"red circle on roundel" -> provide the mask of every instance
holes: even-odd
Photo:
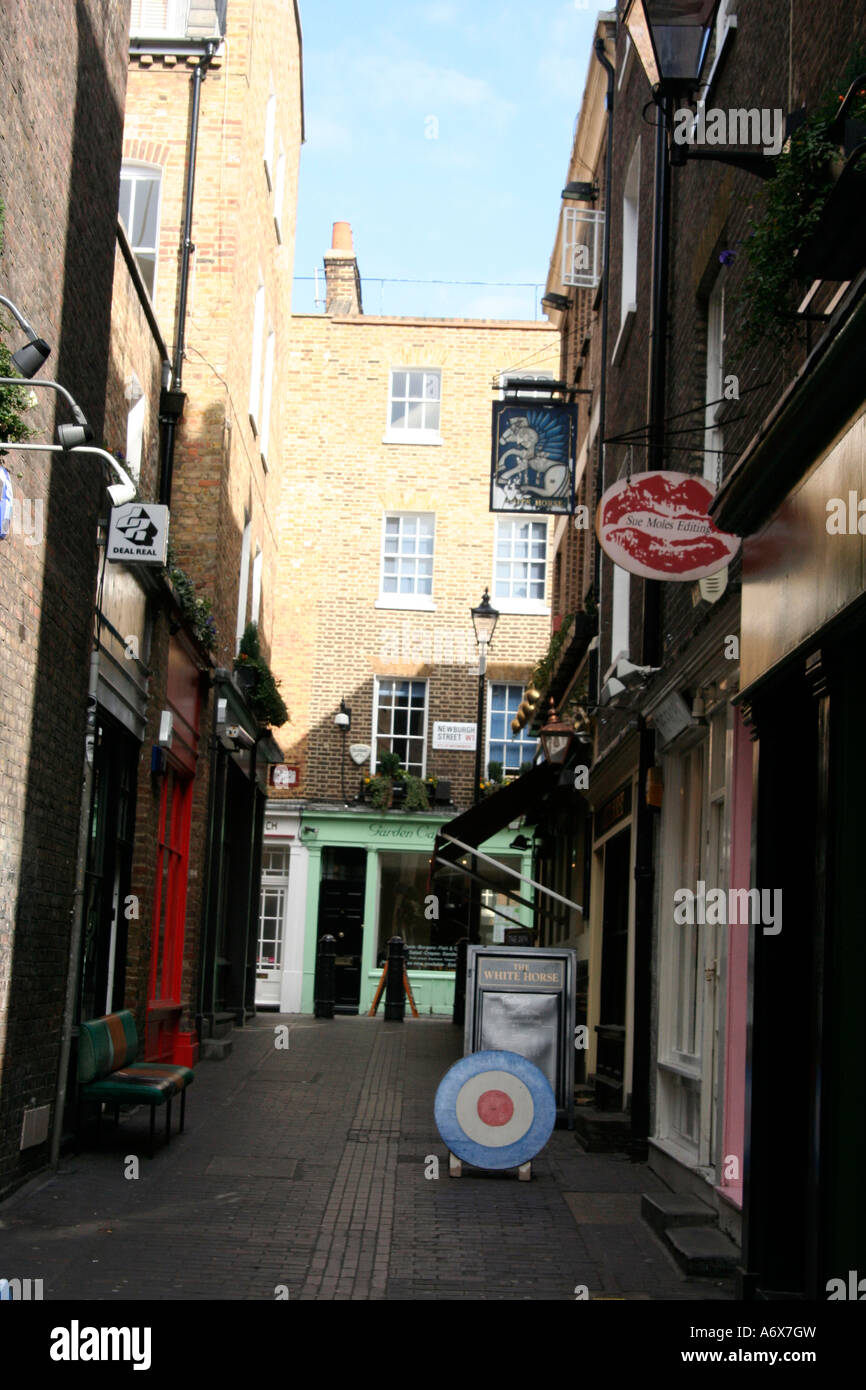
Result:
[[[514,1106],[510,1097],[504,1091],[492,1089],[485,1092],[480,1095],[477,1102],[477,1112],[483,1123],[492,1126],[500,1126],[508,1123],[512,1118],[514,1111]]]

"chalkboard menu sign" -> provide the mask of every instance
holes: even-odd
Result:
[[[457,961],[457,945],[416,945],[408,944],[406,948],[407,964],[408,969],[423,970],[455,970]]]

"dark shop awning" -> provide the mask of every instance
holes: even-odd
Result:
[[[440,836],[447,836],[474,848],[482,844],[517,818],[530,814],[541,805],[557,786],[562,769],[557,765],[545,762],[537,765],[521,776],[442,826],[437,839],[436,853],[439,860],[456,863],[466,851],[455,845],[440,841]]]

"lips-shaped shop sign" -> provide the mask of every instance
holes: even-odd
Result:
[[[740,538],[718,530],[708,515],[708,507],[715,494],[709,483],[700,477],[667,471],[655,471],[635,475],[617,482],[602,495],[597,512],[596,531],[601,548],[620,567],[641,577],[679,582],[693,581],[710,576],[728,565],[739,549]]]

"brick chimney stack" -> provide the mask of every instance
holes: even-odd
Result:
[[[351,225],[347,222],[334,222],[331,248],[324,256],[326,287],[326,315],[351,316],[363,314],[360,277],[354,251]]]

